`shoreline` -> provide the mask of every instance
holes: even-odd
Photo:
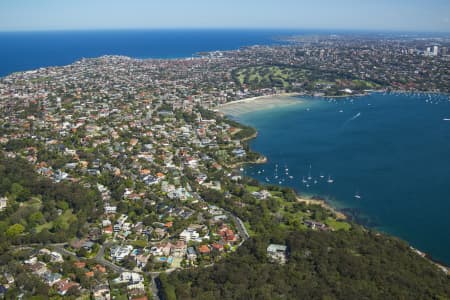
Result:
[[[227,113],[227,111],[223,111],[222,108],[231,107],[237,109],[243,105],[248,104],[252,105],[265,101],[273,100],[258,109],[251,110],[246,112],[252,112],[260,110],[271,110],[274,106],[278,107],[281,105],[276,105],[273,103],[280,104],[281,101],[283,106],[288,105],[303,103],[301,100],[294,100],[290,97],[309,96],[301,93],[281,93],[279,94],[275,94],[252,97],[233,101],[217,106],[216,111],[222,114],[228,115],[232,117],[237,117],[242,113],[230,111],[234,113]],[[348,216],[337,208],[328,203],[325,199],[316,199],[304,197],[296,193],[296,197],[297,201],[309,205],[318,205],[326,209],[335,214],[337,219],[348,220]],[[256,164],[265,164],[268,159],[266,156],[260,154],[260,158],[255,161],[246,161],[233,164],[227,167],[235,168],[247,165]],[[247,142],[258,137],[258,132],[256,131],[255,133],[240,140],[242,142]]]
[[[297,93],[281,93],[279,94],[275,94],[258,96],[241,99],[232,101],[219,105],[214,108],[214,112],[215,111],[228,116],[237,117],[243,114],[258,111],[264,110],[268,110],[277,107],[281,107],[299,104],[303,102],[302,100],[294,97],[302,96],[305,94]]]
[[[292,97],[301,96],[305,95],[301,93],[296,93],[292,92],[294,93],[284,93],[272,94],[257,96],[246,98],[231,101],[217,106],[219,108],[234,105],[232,104],[245,103],[249,103],[253,102],[257,100],[267,99],[279,97]]]
[[[344,220],[348,220],[348,216],[343,213],[336,208],[329,204],[326,200],[309,198],[302,197],[297,195],[297,202],[304,203],[308,205],[318,205],[334,213],[335,214],[337,219]]]
[[[233,117],[238,117],[241,113],[233,113],[227,114],[221,110],[222,107],[226,107],[234,105],[237,106],[244,104],[253,104],[258,102],[256,101],[264,101],[264,99],[272,99],[276,101],[280,101],[287,100],[291,97],[296,96],[311,96],[299,93],[284,93],[282,94],[277,94],[260,96],[232,101],[216,107],[216,109],[219,113]],[[338,219],[348,221],[350,217],[336,207],[335,207],[324,199],[309,198],[296,193],[296,198],[297,202],[304,203],[308,205],[318,205],[335,214],[337,220]],[[409,242],[405,240],[410,246],[412,251],[416,253],[419,256],[427,260],[433,264],[444,273],[449,274],[450,272],[450,266],[444,262],[434,259],[429,253],[423,252],[411,246]],[[232,167],[236,167],[254,164],[263,164],[267,162],[268,158],[262,155],[260,160],[251,162],[242,162]],[[392,90],[386,92],[390,93],[411,94],[415,92],[411,91]],[[253,112],[261,110],[269,110],[275,107],[273,106],[265,107],[248,111],[249,112]],[[244,142],[253,139],[257,137],[257,131],[256,133],[241,140]],[[383,91],[371,91],[364,95],[353,95],[353,97],[357,96],[360,97]],[[396,237],[396,235],[380,232],[380,234],[385,234]],[[374,228],[367,227],[367,229],[379,231]],[[301,103],[302,102],[296,99],[297,103]],[[264,185],[265,182],[257,181]],[[328,97],[331,98],[340,98],[338,97]],[[418,92],[422,94],[427,92]],[[283,97],[287,99],[278,99]],[[432,94],[436,92],[428,92]],[[360,224],[360,226],[366,227]]]

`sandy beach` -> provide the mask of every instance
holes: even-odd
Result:
[[[337,219],[341,219],[343,220],[347,219],[346,215],[341,212],[340,212],[333,207],[331,206],[323,200],[312,199],[308,199],[299,197],[297,197],[297,201],[300,202],[304,203],[308,205],[318,205],[323,207],[331,211],[336,214]]]
[[[256,111],[272,109],[272,108],[286,106],[302,104],[302,101],[294,97],[300,95],[292,93],[288,94],[271,95],[256,97],[248,98],[234,101],[218,106],[217,110],[227,115],[236,116],[247,113]]]
[[[283,94],[262,96],[243,99],[230,102],[217,107],[218,111],[225,114],[225,115],[238,116],[246,113],[263,110],[268,110],[275,108],[302,104],[303,100],[294,97],[300,94],[290,93],[292,94]],[[342,213],[338,211],[323,200],[311,199],[297,197],[297,201],[310,205],[319,205],[335,213],[338,219],[346,219],[346,216]],[[257,163],[264,163],[265,161],[260,161]],[[256,135],[251,137],[255,139]],[[238,166],[236,165],[232,167]]]

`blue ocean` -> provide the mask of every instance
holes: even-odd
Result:
[[[23,71],[50,66],[66,65],[82,58],[98,57],[104,55],[123,55],[138,58],[179,58],[190,57],[201,51],[232,50],[245,46],[258,45],[266,45],[280,43],[280,37],[291,35],[300,32],[285,30],[106,30],[104,31],[62,31],[40,32],[0,32],[0,76],[4,76],[17,71]]]
[[[246,167],[246,173],[266,182],[291,186],[301,193],[323,197],[361,223],[398,236],[437,259],[450,264],[450,121],[443,120],[450,117],[450,104],[448,97],[436,95],[374,94],[362,98],[333,101],[318,99],[306,99],[304,104],[241,115],[238,119],[257,128],[260,136],[252,142],[252,147],[269,158],[268,164]],[[228,50],[258,44],[268,45],[281,43],[280,37],[301,33],[317,33],[317,31],[257,30],[112,30],[106,31],[16,32],[0,32],[0,77],[15,72],[50,66],[66,65],[85,57],[97,57],[103,55],[124,55],[137,58],[173,58],[190,57],[201,51]]]
[[[413,246],[428,253],[435,259],[450,265],[450,98],[445,95],[413,94],[374,94],[359,98],[332,100],[309,98],[300,100],[298,105],[247,113],[236,117],[242,122],[257,128],[259,135],[251,144],[252,149],[268,157],[268,164],[247,166],[245,173],[266,183],[291,186],[302,195],[321,197],[345,212],[358,222],[405,239]]]

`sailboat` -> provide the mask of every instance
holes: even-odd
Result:
[[[331,178],[331,176],[328,176],[328,178],[327,182],[331,184],[332,183],[334,182],[334,179]]]

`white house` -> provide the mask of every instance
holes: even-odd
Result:
[[[129,245],[125,246],[120,246],[111,248],[110,252],[112,260],[120,261],[130,254],[133,249],[133,247]]]
[[[283,245],[275,244],[270,244],[267,248],[267,254],[270,260],[274,262],[279,262],[277,263],[283,264],[286,262],[287,258],[287,246]]]
[[[192,240],[197,240],[199,237],[200,236],[198,232],[191,228],[187,228],[181,232],[179,236],[182,241],[188,242]]]
[[[144,280],[143,276],[141,274],[133,272],[124,272],[120,274],[120,276],[114,281],[125,283],[125,282],[129,283],[134,284],[142,283]]]
[[[7,206],[8,199],[5,197],[0,197],[0,211],[4,210]]]

